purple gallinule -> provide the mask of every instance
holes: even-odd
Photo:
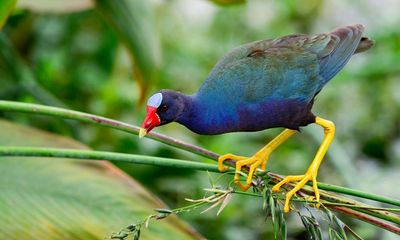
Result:
[[[284,211],[288,212],[290,198],[309,181],[312,181],[317,202],[320,198],[316,178],[320,164],[334,136],[335,126],[332,122],[316,116],[311,111],[315,97],[321,90],[345,65],[354,54],[368,50],[373,45],[372,41],[362,35],[364,26],[359,24],[340,28],[324,34],[308,35],[300,34],[290,35],[274,39],[257,41],[240,46],[225,55],[216,65],[198,91],[192,95],[187,95],[171,90],[162,90],[150,97],[147,104],[147,114],[140,132],[141,138],[155,127],[172,122],[178,122],[197,134],[214,135],[230,132],[247,131],[259,131],[264,129],[282,127],[284,131],[251,157],[238,156],[231,154],[226,154],[220,157],[218,163],[220,171],[224,171],[228,168],[222,164],[225,160],[230,159],[236,161],[236,173],[233,181],[245,192],[251,185],[253,174],[257,167],[265,170],[268,158],[277,147],[294,134],[298,132],[300,128],[312,123],[319,125],[324,129],[324,139],[306,173],[302,175],[288,176],[271,189],[278,192],[283,184],[294,181],[298,182],[293,189],[287,192]],[[245,165],[249,166],[246,184],[240,182],[240,170]]]

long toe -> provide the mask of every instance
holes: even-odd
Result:
[[[292,176],[288,176],[274,186],[271,190],[275,192],[280,191],[280,187],[285,184],[292,182],[298,181],[298,182],[294,187],[293,189],[286,193],[284,208],[284,212],[289,212],[290,208],[290,201],[293,196],[300,190],[301,190],[308,181],[313,181],[313,187],[315,194],[316,201],[319,201],[319,192],[317,186],[316,178],[316,174],[312,173],[307,173],[304,175]],[[317,207],[320,205],[318,204],[315,206]]]
[[[297,175],[295,176],[287,176],[282,180],[278,183],[272,187],[272,191],[277,192],[281,192],[280,187],[287,183],[301,180],[304,176],[305,175]]]
[[[246,159],[246,157],[240,156],[239,156],[232,154],[228,153],[228,154],[223,155],[218,158],[218,169],[220,172],[224,172],[229,169],[228,167],[223,164],[225,162],[223,161],[229,160],[234,161],[238,161]]]

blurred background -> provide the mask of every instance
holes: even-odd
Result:
[[[106,1],[55,1],[47,0],[33,1],[20,1],[3,28],[0,39],[0,99],[44,104],[93,113],[137,125],[141,124],[146,110],[142,101],[155,91],[165,88],[174,89],[190,94],[198,89],[214,65],[226,52],[243,43],[294,33],[316,33],[327,32],[337,27],[360,22],[366,26],[365,35],[376,41],[376,45],[367,52],[354,56],[344,69],[330,82],[318,96],[314,108],[315,113],[336,123],[336,138],[319,172],[319,181],[340,185],[396,198],[400,197],[400,189],[392,183],[400,182],[400,0],[367,0],[363,1],[341,0],[316,0],[294,1],[251,0],[243,3],[226,4],[231,1],[178,0],[128,1],[127,5],[116,6]],[[39,116],[5,113],[0,113],[1,117],[73,138],[97,150],[101,150],[205,161],[199,157],[147,139],[142,140],[127,134],[74,122]],[[220,217],[211,211],[204,214],[194,213],[183,214],[181,218],[188,222],[207,239],[273,239],[273,227],[261,212],[262,200],[235,195]],[[118,166],[173,208],[188,204],[183,198],[198,198],[204,195],[203,188],[210,187],[207,173],[149,166],[118,164]],[[251,155],[280,132],[280,128],[254,133],[233,133],[216,136],[200,136],[175,123],[155,129],[155,131],[198,145],[221,154],[229,152],[242,155]],[[272,154],[268,169],[281,174],[295,174],[304,172],[312,159],[322,138],[323,130],[314,126],[308,126]],[[359,234],[367,239],[396,239],[395,235],[358,221],[343,218]],[[296,214],[288,214],[288,239],[304,239],[306,232]]]

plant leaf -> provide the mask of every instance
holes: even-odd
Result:
[[[286,218],[285,220],[283,209],[282,210],[282,206],[278,201],[279,217],[280,233],[280,238],[282,239],[286,239],[287,237]]]
[[[272,222],[275,226],[275,216],[276,218],[275,204],[274,197],[273,199],[272,195],[269,195],[269,206],[271,214]]]
[[[206,209],[201,212],[201,214],[202,214],[218,206],[221,202],[221,200],[214,202],[213,204]]]
[[[1,30],[4,25],[4,24],[14,8],[15,4],[16,4],[16,0],[1,0],[0,3],[0,28]]]
[[[227,194],[223,201],[222,202],[220,207],[217,213],[217,216],[221,213],[226,206],[227,206],[231,199],[231,194]]]
[[[246,0],[210,0],[216,4],[221,5],[229,5],[238,4],[242,4],[246,2]]]
[[[330,227],[328,232],[329,240],[335,240],[336,238],[335,234],[334,233],[335,231],[331,228]]]
[[[341,238],[342,239],[347,240],[347,236],[345,232],[344,227],[345,226],[343,222],[334,215],[333,214],[333,219],[339,229],[339,232],[338,233]]]
[[[91,161],[79,161],[51,158],[0,157],[0,224],[1,228],[0,239],[82,239],[86,240],[107,238],[111,233],[128,225],[142,220],[152,213],[154,208],[167,208],[164,204],[140,185],[109,162]],[[0,146],[21,145],[72,148],[82,149],[86,147],[70,139],[0,120]],[[150,230],[142,232],[141,239],[163,239],[166,235],[174,239],[200,239],[196,232],[174,216],[152,225]]]
[[[283,240],[287,239],[287,232],[286,221],[283,221],[281,224],[280,235],[281,239],[285,239]]]
[[[88,0],[72,0],[64,1],[44,0],[18,0],[17,8],[28,9],[34,12],[41,13],[69,13],[73,12],[82,11],[93,7],[92,1]]]
[[[20,57],[18,53],[6,35],[0,32],[0,61],[4,64],[3,66],[12,76],[21,88],[28,92],[36,99],[40,102],[50,105],[66,108],[68,107],[53,95],[52,93],[44,88],[39,84],[35,78],[34,74],[30,68]]]
[[[211,188],[215,188],[215,184],[214,180],[211,175],[209,171],[207,171],[208,178]]]
[[[347,225],[346,224],[344,228],[347,229],[350,234],[353,235],[354,238],[358,240],[363,240],[363,238],[357,234],[354,230]]]

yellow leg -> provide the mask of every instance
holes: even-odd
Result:
[[[313,189],[315,193],[315,197],[316,201],[319,201],[320,195],[317,187],[317,183],[316,179],[319,167],[326,152],[334,137],[335,127],[333,122],[317,117],[315,123],[323,127],[324,129],[324,138],[318,150],[314,159],[310,165],[307,171],[304,175],[290,176],[285,177],[282,181],[275,185],[272,189],[272,191],[280,191],[280,188],[283,184],[295,181],[299,181],[292,190],[288,191],[286,195],[284,209],[285,212],[289,212],[289,204],[290,200],[294,194],[302,188],[310,179],[313,183]],[[319,207],[319,203],[315,206]]]
[[[268,159],[270,155],[276,148],[290,137],[298,131],[286,129],[255,154],[251,157],[238,156],[231,154],[226,154],[218,158],[218,167],[221,172],[226,171],[228,168],[222,164],[224,161],[229,159],[235,161],[236,161],[236,171],[234,179],[235,184],[237,184],[244,192],[250,188],[253,175],[257,167],[261,165],[261,169],[265,170]],[[241,168],[245,165],[251,165],[247,176],[246,185],[243,185],[240,181],[240,176]]]

